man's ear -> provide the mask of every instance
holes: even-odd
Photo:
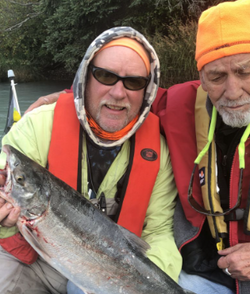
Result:
[[[203,90],[207,92],[207,88],[206,84],[204,80],[203,74],[204,74],[202,70],[200,71],[199,72],[199,76]]]

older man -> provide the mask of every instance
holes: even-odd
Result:
[[[181,266],[181,258],[174,241],[173,232],[173,216],[175,204],[176,191],[169,154],[164,139],[160,137],[158,118],[149,111],[157,92],[159,79],[159,65],[157,56],[153,48],[141,34],[129,27],[119,27],[108,30],[95,39],[88,49],[78,70],[73,84],[74,94],[63,94],[56,104],[44,106],[31,111],[20,120],[3,139],[3,143],[12,145],[43,166],[48,166],[50,171],[76,189],[107,213],[109,217],[147,241],[151,247],[147,254],[149,258],[174,279],[177,280]],[[23,239],[15,226],[19,213],[18,208],[14,208],[0,199],[0,245],[0,289],[2,294],[13,293],[66,293],[66,279],[44,262]],[[68,289],[71,294],[76,291],[72,283]],[[4,184],[5,176],[2,170],[0,184]]]
[[[197,81],[176,85],[166,91],[161,92],[154,106],[154,111],[160,115],[161,122],[166,134],[180,200],[177,205],[174,224],[176,241],[183,257],[183,270],[180,276],[180,285],[199,293],[250,293],[250,236],[249,197],[250,171],[249,167],[250,99],[250,0],[239,0],[234,2],[224,2],[203,12],[199,21],[196,48],[196,58],[201,84]]]

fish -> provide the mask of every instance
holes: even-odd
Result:
[[[17,224],[19,230],[24,237],[43,259],[86,293],[101,294],[165,294],[169,293],[174,294],[194,293],[183,289],[170,277],[146,257],[146,252],[150,247],[145,241],[116,223],[108,217],[78,192],[56,177],[45,168],[32,160],[10,145],[4,145],[2,151],[6,153],[6,181],[4,186],[0,188],[0,196],[13,205],[22,208]]]

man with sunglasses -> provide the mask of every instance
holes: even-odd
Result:
[[[177,191],[175,186],[169,154],[165,141],[160,135],[158,118],[149,111],[157,93],[159,80],[159,61],[153,48],[141,34],[129,27],[117,27],[104,32],[92,42],[85,55],[75,77],[73,85],[73,93],[61,95],[56,104],[46,105],[29,112],[17,123],[3,139],[3,144],[9,144],[20,150],[43,166],[47,166],[51,172],[76,189],[116,222],[144,239],[152,247],[146,255],[176,281],[181,268],[181,257],[174,242],[173,231],[173,216]],[[13,208],[0,199],[0,259],[0,293],[6,294],[15,290],[19,293],[66,293],[67,280],[42,260],[37,255],[19,233],[15,225],[19,212],[18,208]],[[68,282],[68,294],[81,292],[75,285]],[[0,174],[0,185],[4,184],[4,169]]]
[[[183,268],[179,280],[181,286],[197,293],[238,293],[245,294],[250,293],[250,218],[249,214],[250,194],[250,156],[249,137],[250,117],[250,0],[239,0],[219,4],[203,12],[199,20],[196,44],[196,60],[201,82],[195,81],[174,86],[166,91],[162,90],[154,106],[155,113],[159,114],[167,139],[176,182],[179,195],[179,200],[176,207],[174,225],[176,242],[183,258]]]

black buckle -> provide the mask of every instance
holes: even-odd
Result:
[[[245,211],[246,210],[242,208],[238,208],[233,211],[229,213],[230,214],[224,216],[224,219],[226,222],[231,221],[238,221],[243,219]]]

